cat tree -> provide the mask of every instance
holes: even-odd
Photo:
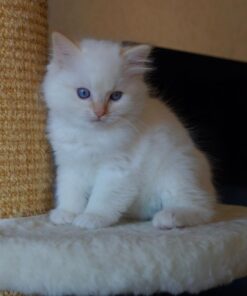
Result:
[[[195,227],[165,231],[154,229],[149,222],[131,222],[123,221],[115,226],[99,230],[87,231],[68,225],[62,226],[55,226],[48,221],[46,213],[51,207],[51,182],[52,178],[51,157],[44,134],[45,112],[39,93],[39,86],[43,76],[47,57],[47,4],[45,0],[36,1],[22,0],[1,0],[0,4],[1,66],[0,79],[0,212],[0,237],[0,291],[12,291],[27,294],[60,295],[64,294],[77,295],[100,294],[104,295],[125,293],[150,294],[159,291],[178,293],[186,291],[195,293],[209,288],[228,283],[237,278],[247,276],[247,268],[245,259],[247,255],[247,208],[234,206],[219,206],[216,217],[212,223]]]

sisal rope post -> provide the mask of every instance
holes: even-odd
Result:
[[[51,187],[52,179],[51,160],[48,144],[45,137],[45,120],[46,112],[40,94],[40,84],[43,78],[47,57],[48,34],[47,21],[47,0],[0,0],[0,218],[27,216],[44,213],[51,208]]]

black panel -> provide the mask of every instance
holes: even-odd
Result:
[[[234,203],[247,204],[247,145],[245,140],[247,133],[247,63],[238,62],[170,50],[155,48],[152,55],[155,71],[148,77],[153,89],[173,108],[183,121],[189,127],[192,136],[199,147],[206,152],[214,167],[215,182],[222,198],[225,202]]]

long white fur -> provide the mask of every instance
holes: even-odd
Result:
[[[149,96],[146,84],[143,81],[143,74],[146,69],[145,61],[148,57],[151,48],[146,45],[123,49],[120,44],[107,41],[83,40],[78,47],[59,33],[53,33],[53,56],[50,62],[44,84],[45,99],[49,110],[48,127],[48,136],[54,151],[57,169],[56,188],[56,207],[49,216],[53,222],[58,224],[71,223],[86,229],[105,227],[114,224],[124,215],[139,219],[153,219],[153,226],[160,228],[172,228],[199,224],[209,221],[214,211],[216,197],[209,164],[203,153],[196,148],[187,131],[173,112],[162,102]],[[98,121],[91,104],[108,104],[108,113]],[[78,87],[87,87],[91,93],[91,98],[82,101],[77,95]],[[124,92],[120,101],[106,103],[110,93],[115,90]]]

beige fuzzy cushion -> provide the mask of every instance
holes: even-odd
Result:
[[[44,74],[47,57],[47,0],[36,1],[26,0],[0,0],[0,43],[0,125],[0,218],[7,217],[28,216],[46,212],[51,206],[51,174],[49,149],[45,136],[45,110],[40,95],[40,84]]]
[[[159,230],[154,228],[150,222],[140,222],[120,223],[114,226],[95,230],[86,230],[70,225],[53,225],[48,219],[47,215],[24,218],[0,220],[0,290],[6,289],[29,294],[50,295],[123,295],[133,293],[137,295],[151,295],[156,292],[169,292],[175,294],[186,292],[195,293],[232,282],[233,280],[247,276],[247,207],[219,205],[215,219],[210,224],[171,230]]]

